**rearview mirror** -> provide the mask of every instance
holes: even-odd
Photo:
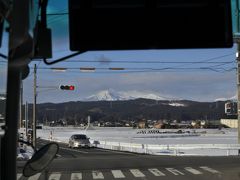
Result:
[[[29,177],[35,175],[35,174],[40,172],[44,170],[52,161],[55,157],[58,152],[59,148],[58,144],[56,143],[49,143],[38,150],[33,156],[26,164],[24,167],[23,171],[23,175],[26,177]]]

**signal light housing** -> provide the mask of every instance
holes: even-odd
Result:
[[[61,85],[60,88],[62,90],[75,90],[75,86],[71,85]]]

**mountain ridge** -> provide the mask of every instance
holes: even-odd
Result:
[[[89,96],[88,97],[83,99],[83,101],[119,101],[137,99],[142,98],[146,99],[159,100],[166,100],[168,99],[157,94],[150,92],[151,93],[146,92],[136,91],[122,91],[118,92],[112,89],[107,89],[109,90],[104,90],[100,91],[93,95]]]
[[[163,120],[163,119],[171,121],[175,120],[179,121],[204,120],[215,120],[223,118],[227,118],[226,117],[224,110],[225,101],[213,102],[201,102],[186,100],[159,100],[159,101],[147,99],[139,98],[139,99],[120,101],[91,101],[85,102],[83,101],[69,102],[54,104],[45,103],[37,105],[38,111],[37,115],[39,122],[52,121],[60,119],[64,119],[69,123],[67,124],[81,123],[86,121],[87,116],[91,116],[91,121],[105,121],[116,122],[128,120],[129,121],[138,121],[144,119],[159,120]],[[31,113],[32,104],[30,104],[29,110]],[[29,116],[31,119],[31,114]]]
[[[225,114],[225,103],[228,101],[206,102],[201,102],[190,100],[156,100],[140,98],[135,99],[127,100],[106,101],[102,100],[103,101],[74,101],[58,103],[45,103],[37,104],[37,117],[39,123],[57,121],[55,120],[64,119],[70,124],[85,122],[87,116],[91,116],[91,121],[113,121],[115,122],[127,120],[138,121],[144,119],[161,120],[166,119],[170,121],[175,120],[179,121],[202,120],[215,120],[223,118],[228,118]],[[0,114],[5,115],[5,104],[6,100],[0,100]],[[32,104],[29,104],[29,118],[31,122],[32,116]],[[23,104],[22,112],[24,120],[24,106]]]

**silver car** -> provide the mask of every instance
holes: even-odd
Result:
[[[84,147],[89,148],[91,147],[89,139],[86,135],[82,134],[75,134],[71,136],[69,140],[69,145],[67,145],[71,148],[77,148]]]

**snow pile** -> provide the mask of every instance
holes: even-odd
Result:
[[[0,96],[0,100],[6,100],[6,97]]]
[[[97,142],[101,142],[103,148],[112,148],[113,146],[109,145],[109,147],[105,145],[109,143],[122,144],[139,144],[144,146],[161,145],[169,146],[174,145],[188,145],[199,146],[199,144],[204,146],[222,144],[230,145],[233,144],[237,144],[237,129],[225,129],[221,130],[215,129],[185,129],[180,130],[184,133],[178,133],[176,129],[160,129],[156,131],[160,133],[148,133],[144,134],[139,132],[144,130],[121,127],[123,128],[115,127],[117,128],[95,127],[95,130],[89,130],[87,131],[81,128],[60,127],[58,128],[49,127],[45,127],[37,131],[37,136],[43,139],[45,139],[67,143],[69,139],[72,134],[85,134],[90,138],[90,143]],[[159,150],[150,150],[147,152],[151,154],[162,155],[182,155],[192,155],[211,156],[222,155],[220,156],[233,155],[237,155],[237,150],[208,149],[186,149],[177,151],[169,149],[167,150]],[[119,149],[128,151],[132,151],[134,148],[127,147],[123,148],[115,147]],[[140,150],[140,153],[146,152],[144,148],[137,148],[136,152]]]
[[[220,101],[226,101],[230,100],[233,101],[237,101],[237,95],[227,98],[223,97],[222,98],[218,98],[214,100],[215,102]]]
[[[170,103],[167,105],[178,107],[183,107],[187,105],[180,103],[179,103]]]
[[[190,136],[182,138],[181,134],[179,134],[179,138],[176,137],[177,133],[173,133],[180,130],[172,129],[158,129],[159,133],[147,133],[144,136],[143,133],[138,133],[144,130],[142,129],[135,129],[124,127],[95,127],[94,126],[95,130],[89,130],[87,131],[82,128],[66,127],[43,127],[43,129],[37,129],[37,137],[47,139],[51,139],[58,141],[67,142],[72,134],[86,134],[90,139],[104,141],[127,142],[139,143],[148,144],[237,144],[237,129],[226,129],[222,130],[214,129],[183,129],[180,131],[189,131],[185,132]],[[155,138],[145,138],[149,136]],[[148,129],[147,131],[153,131]]]
[[[26,147],[21,148],[23,147],[17,147],[17,160],[28,160],[32,158],[34,151],[31,149],[25,146]]]

